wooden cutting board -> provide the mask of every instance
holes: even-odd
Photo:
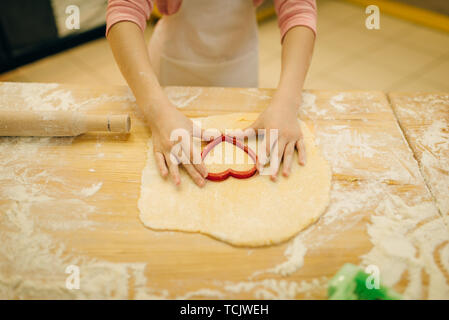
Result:
[[[406,269],[394,286],[400,293],[406,289],[423,298],[429,295],[429,273],[436,264],[448,283],[446,265],[441,264],[449,237],[408,145],[384,93],[375,91],[310,91],[305,93],[301,116],[315,134],[317,143],[331,164],[333,172],[331,203],[323,217],[294,240],[276,246],[254,249],[236,248],[203,235],[177,232],[157,232],[145,228],[139,220],[137,204],[140,192],[140,181],[147,154],[147,144],[150,134],[127,87],[83,87],[63,85],[2,83],[0,87],[0,108],[5,109],[66,109],[89,113],[131,114],[133,127],[130,135],[88,134],[76,138],[40,139],[1,138],[0,170],[0,224],[2,247],[0,256],[0,295],[17,298],[95,298],[282,298],[326,298],[326,283],[344,263],[363,263],[363,256],[379,245],[366,232],[374,217],[385,214],[380,203],[401,202],[411,207],[419,203],[426,203],[432,211],[403,236],[408,239],[432,221],[434,233],[444,233],[436,246],[419,251],[432,255],[433,260],[424,265],[418,289],[410,288],[411,271]],[[196,117],[237,112],[260,112],[269,104],[273,91],[261,89],[166,87],[169,98],[189,117]],[[265,271],[288,261],[287,247],[298,254],[305,245],[307,249],[302,267],[288,276]],[[67,290],[65,268],[71,264],[80,267],[81,282],[79,290]],[[390,272],[383,261],[378,260],[383,273]],[[301,267],[301,254],[295,264]]]
[[[389,93],[389,97],[394,111],[412,149],[420,165],[421,171],[431,192],[435,199],[440,212],[444,217],[449,217],[449,94],[445,93]]]

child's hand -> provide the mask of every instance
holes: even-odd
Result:
[[[196,148],[193,142],[192,136],[194,132],[193,127],[194,125],[192,121],[186,117],[172,105],[169,101],[165,101],[163,106],[158,106],[160,111],[157,116],[147,117],[152,133],[154,150],[154,154],[158,168],[162,177],[166,177],[169,173],[175,185],[179,185],[180,181],[179,170],[178,166],[181,162],[180,156],[173,153],[173,148],[177,141],[171,141],[170,137],[173,131],[177,129],[184,129],[188,133],[190,141],[190,148],[184,139],[181,143],[183,156],[184,160],[182,164],[195,183],[200,187],[204,186],[207,173],[206,167],[202,161],[199,163],[194,163],[194,154],[201,159],[201,151]]]
[[[271,169],[272,167],[271,179],[275,181],[279,171],[280,164],[283,158],[284,163],[282,173],[286,177],[290,174],[295,148],[298,150],[298,161],[300,165],[305,165],[306,159],[305,147],[301,130],[298,120],[298,107],[300,103],[297,98],[291,98],[276,91],[270,106],[262,112],[253,124],[248,128],[253,130],[264,129],[266,133],[261,146],[266,146],[266,158],[259,157],[257,167],[260,172],[267,163],[271,161]],[[270,142],[270,129],[278,129],[277,139],[272,137]],[[277,143],[277,157],[272,156],[273,149]]]

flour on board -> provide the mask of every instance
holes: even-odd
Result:
[[[86,202],[84,198],[60,199],[53,192],[66,181],[51,170],[32,170],[46,157],[45,148],[71,144],[72,139],[32,138],[0,138],[0,191],[1,209],[0,222],[2,229],[0,237],[0,298],[86,298],[129,298],[130,278],[134,281],[134,299],[164,299],[177,297],[166,290],[157,290],[147,286],[146,263],[116,263],[88,259],[66,248],[64,244],[48,235],[45,229],[68,230],[96,226],[89,224],[89,214],[98,212],[94,206]],[[385,169],[374,176],[362,167],[358,167],[351,179],[354,189],[348,188],[347,182],[335,180],[331,192],[331,205],[321,219],[322,223],[313,225],[289,243],[285,252],[286,261],[278,265],[295,266],[287,270],[301,271],[302,261],[307,251],[322,246],[331,241],[346,228],[350,228],[365,217],[359,213],[364,207],[374,209],[367,229],[373,248],[361,257],[361,266],[373,264],[380,268],[382,280],[392,287],[406,277],[405,298],[449,298],[449,234],[438,217],[436,208],[430,201],[420,197],[406,201],[390,194],[389,180],[420,183],[419,167],[404,153],[393,154],[379,153],[377,142],[368,135],[348,133],[344,125],[328,127],[315,124],[315,132],[318,143],[337,174],[344,174],[352,165],[350,155],[369,160],[379,157],[386,163]],[[214,288],[202,288],[181,294],[178,298],[204,297],[225,298],[247,293],[257,298],[270,299],[294,299],[299,293],[309,297],[315,292],[326,290],[327,278],[318,278],[313,280],[297,282],[281,279],[266,279],[254,281],[214,281]],[[59,90],[57,85],[32,85],[25,88],[15,84],[7,84],[8,89],[36,99],[28,99],[31,109],[77,109],[70,92],[63,91],[46,98],[45,92]],[[35,209],[57,201],[60,206],[70,208],[70,224],[56,222],[52,228],[35,213]],[[67,275],[65,271],[68,265],[77,265],[81,267],[81,290],[68,290],[66,286]],[[438,142],[441,137],[447,140],[442,129],[445,123],[437,123],[423,135],[424,142]],[[306,96],[305,101],[309,114],[316,114],[315,95]],[[433,166],[432,154],[428,153],[422,162]],[[428,277],[427,291],[422,285],[424,274]],[[332,232],[324,234],[318,233],[323,228],[329,228]],[[445,146],[444,142],[433,144],[437,147]],[[284,268],[274,267],[282,275]],[[40,274],[38,278],[31,278],[29,274]],[[80,186],[80,191],[93,185]],[[339,139],[339,149],[335,145],[335,139]],[[5,96],[0,94],[0,101],[4,102]]]
[[[0,84],[0,91],[6,94],[0,94],[0,104],[2,108],[17,110],[46,111],[81,111],[86,110],[94,106],[100,105],[109,102],[135,102],[135,98],[130,91],[124,95],[119,95],[115,96],[104,94],[94,98],[86,99],[79,103],[73,95],[72,91],[61,87],[59,84],[51,83],[27,83],[5,82]]]
[[[82,188],[79,194],[85,197],[89,197],[93,195],[99,191],[103,184],[102,182],[97,182],[99,183],[93,184],[89,187]]]
[[[420,135],[415,135],[416,140],[422,149],[421,159],[420,164],[429,187],[436,196],[436,201],[439,209],[442,215],[449,216],[449,195],[448,197],[449,184],[449,122],[442,120],[436,120]]]
[[[372,250],[362,257],[362,265],[374,264],[379,268],[382,280],[387,286],[392,286],[399,282],[407,271],[408,274],[408,282],[404,292],[404,299],[445,299],[449,297],[448,263],[439,263],[435,257],[446,255],[449,248],[448,232],[438,215],[435,205],[431,202],[420,202],[410,205],[406,204],[401,198],[389,194],[377,207],[375,213],[371,218],[371,223],[368,227],[368,233],[374,246]],[[422,287],[424,271],[429,279],[429,285],[426,293]]]
[[[202,88],[196,87],[165,87],[164,90],[170,102],[178,108],[184,108],[190,105],[190,103],[197,99],[203,92]]]
[[[388,285],[394,285],[406,270],[414,274],[405,291],[405,298],[423,297],[420,287],[422,280],[419,274],[422,270],[433,273],[429,287],[429,296],[443,298],[449,296],[447,289],[449,269],[449,261],[446,261],[436,268],[437,263],[432,256],[434,252],[439,251],[442,257],[447,256],[449,236],[442,220],[438,218],[435,206],[422,197],[415,197],[416,206],[408,206],[399,197],[390,198],[388,184],[392,181],[421,184],[423,180],[417,163],[413,158],[411,152],[391,153],[379,152],[380,148],[395,142],[395,138],[386,133],[381,135],[381,139],[375,139],[369,134],[360,133],[346,125],[338,125],[324,126],[316,125],[316,140],[335,173],[355,172],[356,176],[348,177],[356,182],[357,188],[352,190],[338,181],[334,181],[331,191],[331,205],[320,219],[322,223],[313,225],[297,236],[286,249],[286,262],[267,271],[277,270],[279,274],[285,273],[285,269],[276,269],[282,266],[298,266],[291,269],[292,273],[302,268],[302,263],[294,263],[302,259],[307,249],[316,248],[334,239],[339,233],[352,227],[362,219],[363,215],[357,213],[369,207],[376,210],[377,215],[372,218],[373,224],[368,227],[374,248],[363,258],[362,265],[375,264],[380,267]],[[426,234],[420,231],[426,228],[421,226],[414,235],[407,233],[394,239],[382,240],[382,232],[394,228],[407,229],[410,224],[417,225],[428,216],[436,219],[430,225],[434,230],[425,236],[433,238],[432,241],[414,236],[418,234]],[[361,168],[354,170],[357,166],[351,159],[369,159],[377,157],[385,164],[385,170],[374,175],[368,170]],[[437,146],[444,148],[448,138],[442,137],[444,124],[439,123],[437,128],[430,128],[428,134],[424,134],[423,139],[438,140]],[[413,220],[407,221],[405,219],[389,220],[383,216],[391,216],[392,212],[397,215],[406,215]],[[415,246],[423,249],[418,259],[410,259],[418,250]],[[330,228],[334,232],[322,233],[318,231],[323,227]],[[266,270],[254,273],[251,278],[267,272]],[[421,265],[418,269],[413,263],[421,260]],[[293,244],[300,239],[301,247]],[[314,99],[310,98],[309,103],[314,103]],[[313,238],[309,237],[313,233]]]

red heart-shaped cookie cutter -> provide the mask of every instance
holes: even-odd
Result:
[[[254,162],[254,166],[250,169],[245,171],[239,171],[231,169],[228,169],[222,172],[216,173],[208,173],[207,179],[213,181],[221,181],[225,180],[230,176],[239,179],[245,179],[249,178],[255,174],[257,170],[256,169],[257,156],[256,156],[255,152],[233,137],[222,135],[206,145],[201,154],[202,159],[204,160],[208,153],[217,145],[224,141],[233,144],[245,152],[251,157]]]

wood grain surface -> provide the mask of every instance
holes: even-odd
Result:
[[[116,291],[94,292],[87,297],[126,298],[146,297],[141,292],[151,293],[166,298],[271,298],[276,297],[326,299],[326,282],[347,262],[359,264],[374,245],[367,231],[374,215],[383,215],[378,204],[393,197],[411,206],[417,203],[426,203],[436,208],[413,154],[384,93],[375,91],[309,91],[305,93],[301,117],[315,134],[317,143],[332,166],[333,174],[330,206],[321,219],[297,237],[307,249],[302,267],[288,276],[266,271],[286,261],[285,251],[295,240],[276,246],[253,249],[234,247],[203,235],[178,232],[158,232],[145,228],[139,220],[137,204],[140,192],[141,173],[147,157],[147,142],[151,135],[127,87],[86,87],[62,85],[58,86],[2,83],[0,87],[0,109],[64,109],[94,114],[130,114],[132,119],[131,133],[122,135],[89,133],[76,138],[55,138],[47,140],[26,140],[26,149],[17,138],[1,138],[0,163],[14,173],[13,177],[0,176],[0,228],[9,246],[14,249],[12,238],[15,227],[5,221],[21,211],[13,208],[25,203],[32,203],[26,217],[35,221],[31,233],[20,231],[21,237],[45,234],[57,245],[63,245],[63,256],[80,257],[82,261],[102,261],[113,264],[142,264],[144,280],[138,282],[134,273],[127,273],[125,297]],[[261,89],[169,87],[166,91],[172,101],[190,118],[237,112],[260,112],[269,104],[273,91]],[[17,279],[39,281],[44,277],[47,285],[63,286],[66,278],[65,269],[40,274],[30,267],[19,268],[13,259],[0,251],[0,275]],[[15,298],[54,298],[52,291],[14,291]],[[393,288],[402,293],[410,283],[409,273],[405,272]],[[438,221],[436,228],[446,228],[436,212],[417,225],[416,230],[430,221]],[[416,294],[425,299],[428,294],[429,281],[427,275],[419,282],[422,286]],[[46,195],[48,201],[14,195],[32,189],[34,195]],[[79,292],[71,292],[69,298],[82,297],[83,284]],[[447,246],[449,233],[440,242]],[[88,192],[92,186],[100,187],[97,192]],[[30,250],[30,260],[37,253]],[[108,281],[122,281],[115,276]],[[27,153],[35,146],[36,151]]]
[[[389,93],[389,97],[394,111],[412,149],[420,165],[422,173],[428,186],[436,200],[440,213],[444,216],[449,216],[449,94],[443,93],[394,93]]]

